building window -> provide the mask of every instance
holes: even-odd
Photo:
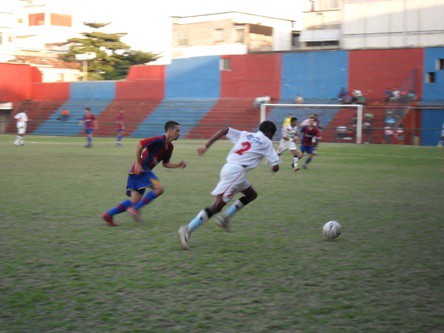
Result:
[[[306,45],[308,47],[317,47],[334,46],[339,46],[339,41],[315,41],[311,42],[307,42]]]
[[[3,45],[3,34],[4,33],[0,32],[0,45]]]
[[[444,59],[437,59],[436,62],[436,70],[444,70]]]
[[[300,46],[300,40],[299,42],[300,33],[293,33],[292,36],[292,46],[295,47],[299,48]]]
[[[223,71],[227,71],[231,70],[231,59],[229,58],[224,58],[220,59],[220,70]]]
[[[36,14],[29,14],[29,18],[28,16],[29,22],[29,26],[35,26],[44,25],[45,21],[45,14],[43,13],[38,13]]]
[[[437,82],[435,80],[435,73],[433,72],[428,72],[427,74],[426,72],[425,82],[428,83],[433,83]]]
[[[53,26],[57,26],[72,27],[72,18],[70,15],[66,15],[56,14],[52,13],[51,15],[50,13],[50,24]]]
[[[244,28],[242,27],[236,27],[235,31],[236,35],[236,39],[235,42],[240,43],[244,43],[244,36],[245,36],[244,32]]]
[[[185,46],[189,45],[188,37],[187,32],[183,31],[181,31],[177,33],[177,45],[180,46]]]
[[[215,41],[217,42],[224,41],[224,29],[215,29]]]

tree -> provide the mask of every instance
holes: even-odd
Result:
[[[78,54],[82,54],[90,52],[94,52],[97,56],[93,59],[88,61],[88,77],[92,80],[116,80],[125,78],[131,66],[141,64],[145,64],[158,59],[161,55],[150,52],[146,52],[131,50],[129,45],[123,43],[120,39],[128,34],[126,33],[105,33],[98,31],[80,33],[85,38],[69,38],[65,44],[70,45],[69,51],[59,57],[65,61],[76,61],[75,56]],[[89,23],[85,22],[84,25],[94,29],[99,29],[108,25],[110,23]]]

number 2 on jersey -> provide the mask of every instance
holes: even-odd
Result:
[[[251,148],[251,143],[247,141],[241,143],[241,145],[245,148],[242,148],[236,151],[237,154],[241,155],[247,151]]]

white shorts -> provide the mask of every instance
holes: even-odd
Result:
[[[287,140],[281,139],[278,148],[277,153],[280,154],[287,150],[293,151],[291,150],[297,150],[297,147],[294,141],[292,140]]]
[[[212,196],[216,196],[223,195],[222,200],[226,203],[230,201],[236,194],[245,190],[251,186],[246,177],[247,172],[245,167],[241,165],[229,163],[226,163],[222,168],[220,172],[220,178],[219,182],[211,193]]]
[[[26,133],[26,127],[27,127],[25,123],[24,125],[18,126],[17,129],[18,134],[22,135]]]

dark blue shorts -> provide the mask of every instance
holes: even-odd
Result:
[[[300,151],[303,153],[307,152],[308,154],[312,154],[313,152],[313,146],[307,146],[301,145],[300,147]]]
[[[87,128],[86,130],[85,128],[85,133],[86,135],[93,134],[94,130],[93,128]]]
[[[129,174],[128,177],[127,181],[126,192],[127,196],[131,196],[131,191],[134,190],[140,193],[140,194],[144,194],[147,187],[154,187],[152,186],[160,183],[156,175],[150,170],[151,171],[146,171],[140,174],[141,175],[133,174]]]

